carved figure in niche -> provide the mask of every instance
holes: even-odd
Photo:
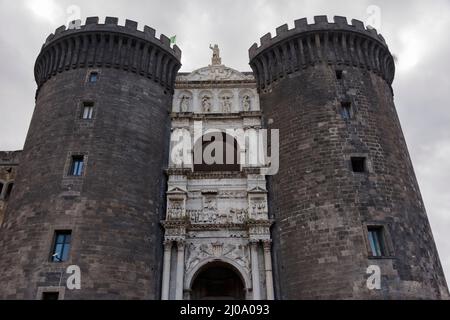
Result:
[[[180,108],[181,112],[188,112],[190,107],[190,97],[188,96],[183,96],[181,97]]]
[[[203,112],[207,113],[211,111],[211,99],[210,97],[205,95],[205,96],[202,97],[202,106]]]
[[[169,204],[169,214],[172,219],[181,219],[183,214],[183,205],[181,201],[170,201]]]
[[[262,214],[266,212],[266,205],[264,200],[257,200],[252,203],[252,213],[255,215]]]
[[[242,103],[244,112],[245,111],[250,111],[251,109],[251,98],[247,95],[246,94],[243,98]]]
[[[232,105],[231,98],[228,96],[224,96],[220,99],[222,99],[222,109],[223,113],[230,113],[231,111]]]

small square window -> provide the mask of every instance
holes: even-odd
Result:
[[[382,257],[387,255],[385,243],[384,230],[382,226],[369,226],[368,229],[368,237],[370,248],[370,253],[372,257]]]
[[[366,158],[364,157],[352,157],[351,159],[351,163],[353,172],[359,173],[363,173],[367,171],[366,168]]]
[[[84,102],[83,105],[82,119],[86,120],[90,120],[93,119],[94,107],[94,103],[92,102]]]
[[[92,83],[96,83],[98,80],[98,76],[99,76],[98,72],[91,72],[89,75],[89,82]]]
[[[341,115],[344,120],[347,120],[352,118],[351,102],[344,102],[342,103],[341,104]]]
[[[69,172],[70,177],[71,176],[82,176],[84,167],[84,156],[72,156],[72,160]]]
[[[46,300],[50,301],[59,300],[59,292],[43,292],[42,295],[42,300]]]
[[[54,262],[64,262],[68,260],[69,259],[69,255],[71,243],[71,231],[56,231],[55,233],[54,242],[51,254],[51,261]]]
[[[343,70],[336,70],[336,77],[338,80],[342,80],[343,78]]]

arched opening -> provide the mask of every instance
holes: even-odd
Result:
[[[244,283],[239,274],[234,268],[234,267],[225,263],[217,262],[212,262],[204,266],[198,273],[193,282],[190,299],[195,300],[245,300],[245,294]]]
[[[194,146],[194,171],[205,171],[209,172],[220,171],[240,171],[240,161],[239,146],[237,140],[229,135],[221,132],[212,132],[214,133],[205,134]]]

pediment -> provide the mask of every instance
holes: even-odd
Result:
[[[172,187],[174,188],[170,188],[167,192],[167,194],[186,194],[187,192],[187,191],[181,188],[177,187]]]
[[[227,67],[224,65],[211,65],[196,70],[186,75],[178,76],[177,81],[185,82],[194,81],[220,81],[253,80],[255,79],[253,75],[247,75],[234,69]]]
[[[267,193],[267,190],[264,188],[258,186],[256,187],[255,187],[251,189],[250,189],[246,192],[251,193]]]

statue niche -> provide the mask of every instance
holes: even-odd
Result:
[[[246,113],[247,112],[251,110],[251,100],[250,96],[246,95],[242,98],[242,103],[243,109]]]
[[[208,113],[211,112],[211,97],[204,95],[201,100],[202,105],[202,109],[204,113]]]
[[[184,113],[189,111],[191,103],[191,97],[187,96],[188,95],[183,95],[180,99],[180,111]]]

